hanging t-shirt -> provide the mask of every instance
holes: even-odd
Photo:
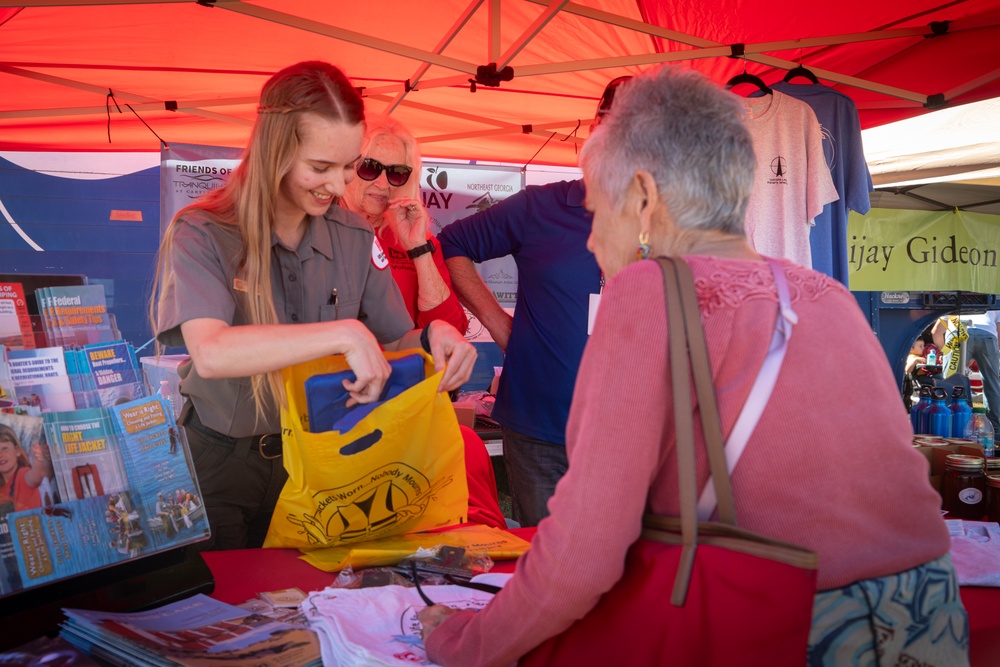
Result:
[[[848,282],[847,228],[849,209],[865,215],[870,209],[870,194],[873,184],[863,151],[860,123],[856,106],[850,97],[826,85],[778,82],[772,88],[807,103],[813,110],[821,126],[824,154],[840,199],[827,205],[815,219],[815,223],[810,232],[810,243],[813,268],[836,279],[846,286]]]
[[[767,256],[789,259],[807,267],[812,267],[809,232],[815,218],[826,204],[839,198],[824,157],[821,128],[815,114],[806,103],[775,90],[771,95],[743,99],[747,110],[747,126],[751,134],[757,159],[757,172],[747,211],[746,226],[748,240],[757,251]]]

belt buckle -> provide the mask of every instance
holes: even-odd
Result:
[[[258,445],[258,450],[261,457],[266,460],[273,460],[281,457],[282,453],[282,443],[280,434],[266,434],[261,436]]]

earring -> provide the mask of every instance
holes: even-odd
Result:
[[[651,253],[651,248],[649,244],[649,235],[648,231],[641,231],[639,235],[639,244],[637,250],[637,259],[642,260],[648,258]]]

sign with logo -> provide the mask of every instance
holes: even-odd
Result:
[[[440,163],[424,161],[421,177],[421,198],[430,219],[430,231],[437,236],[447,224],[485,210],[523,189],[524,185],[523,175],[518,167]],[[477,264],[477,270],[502,307],[511,311],[516,304],[517,286],[517,267],[511,255]],[[474,342],[488,342],[492,340],[488,331],[466,310],[470,323],[466,338]]]
[[[160,190],[160,239],[177,212],[190,204],[203,195],[223,185],[241,160],[242,149],[177,143],[161,147]]]
[[[848,223],[849,289],[857,291],[967,291],[991,294],[1000,293],[1000,269],[997,264],[1000,247],[1000,216],[954,210],[944,211],[922,211],[874,209],[864,216],[852,211]]]

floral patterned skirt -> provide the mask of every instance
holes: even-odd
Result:
[[[882,667],[961,667],[968,666],[969,630],[968,618],[960,599],[959,588],[949,553],[937,559],[898,574],[860,581],[845,587],[818,593],[815,598],[807,664],[811,667],[873,666]]]

